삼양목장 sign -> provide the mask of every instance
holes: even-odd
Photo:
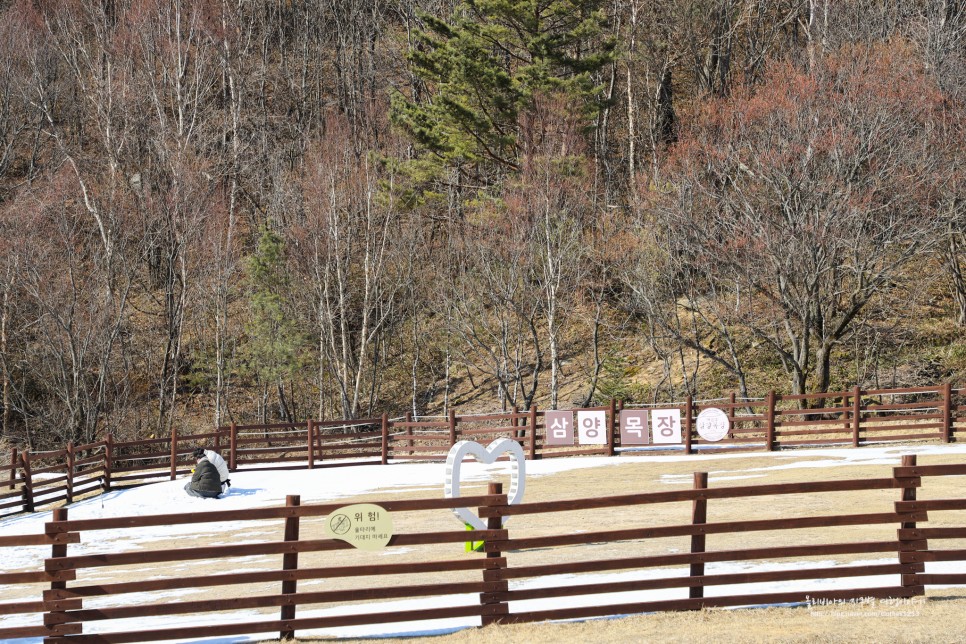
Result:
[[[655,409],[651,411],[651,418],[653,441],[656,444],[673,444],[682,442],[681,413],[680,409]]]
[[[545,414],[545,419],[546,445],[574,445],[574,415],[572,411],[547,411]]]
[[[629,410],[625,409],[620,412],[620,421],[621,445],[645,445],[649,443],[648,432],[648,414],[647,410]]]
[[[606,412],[602,410],[588,411],[577,411],[577,419],[579,444],[584,445],[600,445],[607,444],[607,433],[608,429],[607,424]]]

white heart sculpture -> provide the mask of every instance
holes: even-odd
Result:
[[[522,500],[524,491],[525,459],[523,449],[517,441],[507,438],[501,438],[492,442],[485,449],[478,443],[470,441],[461,441],[454,444],[448,454],[446,462],[445,498],[460,498],[460,475],[462,462],[466,456],[473,456],[478,461],[485,464],[493,464],[503,453],[508,453],[511,457],[510,488],[507,494],[509,504],[517,504]],[[451,510],[461,522],[479,530],[487,529],[486,524],[473,512],[464,507]],[[504,524],[510,517],[503,517]]]

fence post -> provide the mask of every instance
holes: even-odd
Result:
[[[943,419],[942,442],[949,443],[951,439],[953,421],[952,406],[952,388],[950,383],[946,382],[942,387],[943,403]]]
[[[313,419],[312,423],[315,427],[315,453],[318,454],[320,462],[325,460],[325,453],[322,448],[322,427],[319,423],[325,422],[320,420],[317,424]],[[342,426],[342,431],[345,431],[345,425]]]
[[[608,428],[607,447],[607,456],[614,456],[616,451],[615,448],[615,434],[617,430],[617,402],[615,398],[611,398],[610,402]]]
[[[18,456],[18,450],[14,446],[11,450],[9,473],[9,484],[8,489],[12,490],[15,488],[15,484]]]
[[[457,423],[455,410],[450,408],[449,413],[448,423],[449,427],[449,446],[452,447],[456,442],[456,423]]]
[[[625,400],[620,398],[617,402],[616,416],[615,421],[615,453],[616,451],[616,444],[618,439],[621,435],[620,422],[620,414],[624,411],[625,407]],[[621,444],[623,446],[622,441]]]
[[[852,441],[853,447],[858,447],[860,440],[861,406],[861,389],[856,385],[853,391],[852,412]]]
[[[851,432],[852,427],[849,415],[850,401],[850,397],[848,394],[844,394],[842,398],[842,409],[840,417],[844,424],[844,432]]]
[[[389,442],[389,428],[388,413],[384,412],[382,416],[381,425],[381,463],[385,465],[388,463]]]
[[[284,542],[299,542],[299,515],[294,513],[285,519],[284,530]],[[293,548],[291,552],[283,553],[282,571],[294,570],[298,569],[298,551]],[[282,604],[281,609],[281,621],[294,620],[296,612],[296,599],[292,598],[290,603]],[[293,575],[282,580],[282,595],[294,595],[297,590],[297,578]],[[283,623],[279,638],[285,640],[294,638],[294,629]],[[300,495],[287,495],[286,500],[286,507],[300,507]]]
[[[692,525],[701,525],[707,522],[707,498],[695,498],[692,503]],[[692,533],[690,554],[704,553],[706,545],[706,534]],[[693,486],[695,490],[707,489],[708,483],[708,472],[694,472]],[[690,577],[700,577],[705,575],[705,563],[693,561],[690,565]],[[703,598],[703,584],[693,584],[693,579],[689,591],[689,598]]]
[[[901,584],[904,590],[911,596],[924,595],[924,585],[920,583],[918,574],[925,572],[925,566],[920,551],[928,551],[928,545],[917,525],[916,521],[910,521],[907,515],[901,522],[897,532],[898,540],[898,555],[900,564],[908,567],[908,572],[904,572],[901,576]],[[921,484],[921,479],[913,469],[911,476],[898,477],[898,473],[894,468],[893,475],[896,486],[901,488],[901,500],[905,502],[916,501],[917,495],[917,489]],[[917,461],[916,455],[903,455],[901,463],[902,468],[915,468]],[[899,507],[896,512],[901,516],[910,514],[914,511]]]
[[[487,549],[486,567],[483,571],[484,592],[480,594],[480,600],[482,611],[481,622],[482,626],[500,622],[501,618],[509,614],[509,609],[507,600],[508,582],[503,573],[507,566],[507,562],[500,551],[491,551]],[[487,517],[487,530],[500,530],[503,526],[501,516]],[[492,482],[488,484],[487,494],[492,497],[503,494],[502,483]],[[501,507],[506,503],[494,504],[488,503],[488,507]]]
[[[307,465],[308,469],[314,469],[314,427],[312,419],[307,420]]]
[[[410,423],[413,423],[413,415],[411,411],[407,411],[405,416],[406,430],[406,444],[409,449],[407,454],[411,457],[414,453],[413,448],[414,444],[413,435],[413,429]]]
[[[685,423],[684,432],[685,454],[693,454],[692,442],[693,417],[693,397],[689,394],[686,399],[685,406]]]
[[[536,460],[536,447],[537,425],[537,408],[535,404],[532,404],[530,408],[529,415],[530,444],[529,445],[529,460]]]
[[[177,448],[178,438],[177,426],[173,422],[171,430],[171,435],[170,442],[171,440],[170,453],[170,480],[175,480],[177,475],[177,462],[178,452]]]
[[[22,494],[23,498],[23,507],[25,512],[34,512],[34,503],[32,477],[28,451],[21,454],[21,465],[24,476],[23,490]]]
[[[775,446],[775,409],[776,403],[774,390],[770,390],[767,395],[766,438],[766,451],[773,451]]]
[[[736,394],[732,391],[729,396],[729,407],[727,415],[729,424],[729,428],[734,429],[735,408],[736,400]]]
[[[70,622],[68,617],[63,613],[67,610],[73,610],[82,608],[82,598],[65,599],[60,591],[66,590],[67,581],[51,581],[49,591],[45,592],[44,601],[45,609],[43,620],[49,636],[73,635],[82,633],[83,623]],[[67,557],[67,532],[55,528],[54,523],[66,522],[68,518],[68,508],[57,508],[52,511],[52,523],[45,524],[45,532],[48,539],[52,541],[51,552],[51,559]],[[53,570],[45,565],[48,574],[55,574],[63,578],[67,572],[63,570]]]
[[[513,405],[512,410],[511,408],[510,426],[512,430],[512,435],[515,439],[520,437],[520,432],[517,428],[518,424],[517,420],[517,416],[519,409],[517,405]]]
[[[229,440],[230,441],[229,466],[230,471],[235,471],[237,468],[237,423],[231,422]]]
[[[108,433],[104,438],[105,446],[103,470],[102,488],[105,492],[111,490],[111,478],[113,455],[113,433]]]
[[[75,456],[74,445],[73,441],[68,441],[66,452],[66,464],[65,466],[67,479],[66,482],[66,502],[69,506],[73,501],[73,497]]]

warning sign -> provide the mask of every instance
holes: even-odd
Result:
[[[342,540],[361,550],[373,551],[382,549],[387,545],[393,534],[392,520],[389,512],[380,506],[373,504],[356,504],[340,508],[328,516],[325,525],[325,532],[330,538]]]

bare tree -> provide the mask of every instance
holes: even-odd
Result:
[[[949,278],[951,292],[955,306],[956,323],[961,327],[966,326],[966,272],[963,265],[966,252],[966,240],[964,236],[963,224],[966,217],[966,209],[960,197],[956,196],[948,199],[945,235],[944,241],[940,246],[940,257]]]
[[[151,115],[144,128],[150,133],[148,158],[139,160],[145,165],[130,179],[144,223],[146,253],[150,264],[149,292],[156,303],[161,322],[163,350],[158,376],[158,404],[157,431],[169,432],[173,423],[179,387],[179,375],[183,370],[183,340],[186,312],[196,272],[188,267],[199,247],[200,237],[212,200],[210,163],[197,153],[204,149],[218,70],[215,48],[205,34],[215,25],[198,4],[159,1],[150,10],[133,15],[125,27],[129,30],[132,54],[136,56],[132,81],[136,87],[145,87],[145,107]]]
[[[508,218],[523,223],[522,232],[531,245],[529,254],[533,275],[532,279],[538,289],[532,296],[541,298],[550,362],[550,406],[556,410],[560,394],[562,336],[577,306],[577,286],[585,269],[585,233],[592,219],[593,200],[592,169],[584,154],[586,148],[576,107],[557,96],[538,96],[534,108],[524,117],[521,129],[524,153],[520,176],[510,185],[505,197]]]
[[[460,270],[449,296],[454,312],[450,321],[454,335],[460,338],[461,358],[466,365],[483,373],[494,381],[498,398],[504,410],[511,406],[529,407],[535,398],[544,361],[543,349],[539,329],[542,302],[536,289],[528,288],[532,274],[532,263],[529,256],[530,244],[527,235],[533,231],[523,221],[502,216],[492,212],[482,216],[467,240],[467,247]]]
[[[935,124],[942,119],[942,98],[905,48],[883,53],[882,49],[854,47],[824,58],[811,75],[778,65],[762,87],[709,108],[698,118],[676,151],[675,167],[669,171],[675,186],[656,207],[666,255],[683,259],[681,285],[699,275],[706,301],[722,303],[721,292],[733,292],[733,305],[726,317],[706,315],[709,306],[688,304],[689,314],[720,321],[717,341],[728,344],[727,328],[743,328],[771,349],[790,374],[793,393],[804,393],[813,374],[816,391],[828,391],[832,351],[849,333],[872,297],[892,288],[912,261],[928,252],[939,239],[939,219],[931,215],[936,204],[936,165],[943,142],[935,137]],[[903,80],[884,82],[886,68]]]
[[[62,440],[92,441],[113,406],[123,402],[123,394],[117,389],[127,385],[115,380],[111,366],[118,349],[118,307],[123,312],[130,289],[130,281],[114,283],[117,300],[104,299],[106,275],[92,258],[91,238],[84,218],[71,209],[70,200],[50,193],[49,200],[21,213],[31,222],[30,230],[42,235],[20,246],[23,295],[30,300],[30,308],[19,315],[19,323],[30,330],[30,343],[20,345],[22,359],[29,359],[30,373],[27,379],[41,384],[41,389],[53,395],[51,400],[35,400],[24,390],[19,396],[21,414],[39,417],[44,428]],[[70,189],[70,181],[64,178],[55,187]],[[50,438],[39,437],[41,445]]]
[[[381,376],[379,349],[381,339],[393,331],[398,315],[398,302],[409,283],[408,264],[396,255],[401,219],[390,190],[385,193],[388,200],[384,200],[378,184],[393,180],[368,156],[356,157],[350,145],[333,145],[334,141],[351,142],[351,127],[345,119],[332,117],[328,125],[329,142],[312,155],[306,180],[304,221],[295,230],[300,264],[312,286],[314,318],[319,348],[319,390],[323,390],[323,380],[330,376],[336,385],[341,413],[348,417],[356,417],[362,409],[371,411],[375,389]]]
[[[606,336],[610,338],[621,337],[626,331],[630,318],[627,305],[614,307],[612,303],[623,301],[620,276],[626,263],[630,260],[631,251],[637,244],[628,221],[622,210],[615,208],[607,208],[596,213],[585,235],[585,271],[578,285],[576,294],[581,305],[579,310],[586,329],[585,336],[589,338],[590,348],[589,365],[584,368],[588,381],[586,395],[576,401],[582,407],[591,406],[596,397],[600,376],[604,366],[604,355],[602,350]]]
[[[114,48],[117,20],[112,6],[80,2],[42,8],[31,23],[36,46],[25,53],[24,68],[31,72],[22,89],[42,121],[43,136],[53,144],[43,160],[43,186],[37,187],[34,208],[58,233],[50,239],[62,242],[63,262],[71,267],[63,289],[45,289],[45,269],[37,261],[23,262],[24,270],[34,278],[26,283],[38,306],[53,356],[49,364],[57,371],[45,375],[71,413],[61,432],[73,433],[76,438],[91,438],[105,417],[109,425],[118,419],[103,416],[110,406],[124,399],[126,384],[115,376],[118,353],[123,351],[122,336],[127,317],[134,265],[127,256],[131,228],[127,215],[131,197],[122,164],[128,121],[120,87],[131,70]],[[52,300],[54,293],[77,305],[65,307]],[[74,101],[64,104],[63,97],[73,92]]]

